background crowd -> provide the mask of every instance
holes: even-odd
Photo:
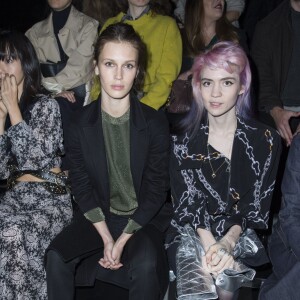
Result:
[[[177,237],[183,234],[181,225],[187,223],[196,229],[206,261],[201,262],[215,279],[228,267],[242,274],[268,262],[265,252],[248,260],[247,255],[241,256],[242,265],[235,266],[237,256],[231,255],[243,241],[244,235],[254,229],[269,252],[273,272],[261,287],[259,299],[296,299],[295,279],[300,275],[297,251],[297,197],[300,120],[300,0],[294,0],[144,0],[54,0],[32,1],[4,1],[0,14],[0,70],[1,79],[0,120],[1,179],[9,178],[9,191],[0,195],[0,238],[1,242],[0,277],[3,299],[12,299],[14,293],[42,299],[73,299],[76,286],[88,285],[96,279],[110,284],[101,286],[101,292],[112,283],[119,286],[117,297],[128,297],[140,300],[145,290],[151,299],[163,299],[167,279],[163,276],[159,286],[155,280],[168,268],[179,277]],[[110,70],[117,68],[120,61],[123,69],[114,76],[122,79],[127,76],[128,94],[119,96],[117,85],[112,92],[108,83]],[[237,289],[243,284],[235,282],[233,289],[217,284],[218,299],[238,299]],[[231,106],[219,116],[214,113],[219,102],[210,103],[210,96],[216,99],[223,93]],[[64,171],[70,172],[75,216],[71,224],[71,201]],[[167,175],[168,131],[167,120],[172,134],[170,171]],[[169,175],[174,214],[171,218],[169,203],[163,205],[169,186]],[[166,222],[173,224],[167,233],[168,267],[163,247]],[[145,247],[149,252],[145,259],[151,266],[140,270],[140,256]],[[92,149],[101,149],[103,157],[85,151],[88,146]],[[143,287],[142,280],[148,271],[153,280]],[[97,132],[91,130],[95,123],[101,135],[101,141],[94,142]],[[42,264],[45,249],[48,290]],[[4,270],[19,278],[6,282]],[[49,201],[46,208],[37,206],[41,197]],[[34,206],[37,210],[36,223],[29,216]],[[106,270],[102,272],[90,267],[97,262]],[[161,269],[155,269],[151,264],[157,257],[163,257],[157,264]],[[131,282],[127,284],[122,270],[128,270]],[[84,289],[77,289],[77,298],[86,297]],[[96,161],[102,173],[97,173],[90,163]],[[45,185],[46,193],[38,183],[45,180],[53,184]],[[240,180],[239,171],[247,172],[247,180]],[[131,128],[143,129],[146,133],[141,136]],[[15,240],[6,237],[13,227]],[[112,100],[115,94],[123,100],[117,104]],[[7,74],[19,74],[15,83]],[[11,34],[9,30],[16,30],[25,34]],[[17,208],[13,202],[24,199]],[[85,289],[96,296],[97,290]],[[98,177],[108,179],[99,184]],[[119,277],[110,276],[115,269]],[[104,55],[111,58],[103,64]],[[214,88],[219,81],[223,88]],[[132,154],[137,160],[130,164]],[[66,147],[67,155],[60,158]],[[82,136],[81,125],[84,129],[86,136]],[[42,76],[37,75],[39,65]],[[48,234],[42,231],[48,226]],[[66,226],[61,234],[54,238]]]

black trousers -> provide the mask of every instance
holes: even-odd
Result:
[[[91,251],[67,261],[66,262],[61,254],[57,250],[51,249],[47,252],[47,260],[46,265],[48,297],[49,300],[73,300],[76,283],[75,278],[82,269],[91,268],[90,273],[95,272],[95,279],[114,284],[129,290],[129,300],[157,300],[162,299],[167,288],[168,280],[168,270],[166,257],[163,244],[164,238],[164,234],[162,233],[152,225],[147,225],[132,236],[125,246],[121,261],[125,266],[115,271],[102,268],[97,262],[103,256],[103,245],[96,251]],[[84,264],[88,260],[93,263]],[[117,227],[124,221],[121,220]]]

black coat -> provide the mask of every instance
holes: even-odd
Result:
[[[53,249],[59,252],[66,261],[90,253],[102,247],[101,238],[92,224],[83,217],[83,213],[100,206],[106,219],[110,220],[109,179],[102,126],[101,111],[101,101],[97,100],[86,106],[74,116],[73,121],[66,135],[66,147],[69,163],[72,192],[81,211],[77,215],[71,225],[64,229],[54,240],[48,249]],[[142,226],[152,223],[161,232],[166,231],[172,216],[172,208],[170,203],[166,203],[167,192],[169,188],[169,131],[168,123],[163,113],[154,110],[131,97],[130,112],[130,161],[132,177],[138,203],[138,207],[131,218]]]

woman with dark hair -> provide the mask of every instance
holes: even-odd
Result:
[[[107,27],[100,35],[95,46],[95,72],[101,82],[101,92],[98,100],[93,102],[76,115],[68,133],[67,150],[70,162],[70,175],[72,191],[80,209],[73,221],[51,244],[48,250],[46,268],[49,300],[64,300],[73,299],[75,284],[93,286],[96,279],[117,285],[129,290],[129,300],[144,299],[155,300],[162,299],[168,283],[168,271],[163,243],[165,231],[169,224],[171,207],[165,203],[169,185],[168,166],[169,140],[168,123],[163,113],[157,111],[138,101],[137,95],[142,85],[145,72],[146,48],[139,36],[129,24],[117,23]]]
[[[228,21],[226,17],[225,0],[190,0],[186,2],[185,10],[184,37],[184,58],[182,72],[189,71],[193,63],[193,58],[200,54],[205,50],[209,48],[219,41],[230,41],[241,44],[247,50],[246,42],[242,35],[240,35],[241,32],[237,29]]]
[[[168,0],[155,1],[151,0],[128,0],[123,12],[121,12],[116,16],[107,20],[102,30],[112,23],[123,22],[131,25],[142,38],[147,47],[148,56],[147,63],[146,75],[143,87],[138,96],[141,102],[157,109],[163,106],[167,100],[171,89],[172,83],[177,77],[181,68],[182,54],[182,47],[181,36],[175,20],[167,15],[168,11],[167,7],[170,5]],[[98,97],[100,90],[99,85],[95,84],[92,90],[92,99]]]
[[[37,23],[26,32],[36,51],[41,67],[41,71],[43,76],[42,81],[44,88],[56,98],[60,106],[63,122],[63,126],[67,126],[72,112],[83,106],[84,102],[88,99],[93,71],[93,67],[92,63],[93,57],[93,45],[96,39],[98,26],[98,22],[77,10],[72,4],[72,0],[47,0],[49,6],[51,10],[48,17],[44,20]]]
[[[203,278],[212,284],[208,286],[218,299],[232,299],[235,291],[243,281],[251,280],[255,272],[251,269],[246,270],[241,264],[237,263],[239,258],[248,265],[257,265],[265,263],[266,256],[261,243],[251,244],[256,238],[253,229],[266,229],[268,225],[269,210],[271,202],[280,154],[281,141],[277,132],[251,118],[251,107],[250,90],[251,76],[249,62],[245,53],[238,45],[232,42],[220,42],[196,58],[192,70],[193,76],[192,83],[194,98],[193,106],[172,137],[173,144],[171,155],[171,191],[175,213],[169,238],[179,237],[184,240],[183,228],[188,225],[200,246],[202,255],[199,259],[187,257],[195,267],[195,272],[199,277],[187,280],[187,274],[183,267],[182,257],[178,257],[175,265],[177,242],[169,247],[171,267],[177,274],[181,293],[204,294]],[[252,253],[247,252],[244,241],[249,241],[248,248]],[[190,286],[189,292],[185,289],[191,281],[196,284]],[[217,296],[215,291],[214,283],[217,287]]]
[[[58,105],[56,101],[40,93],[40,78],[39,63],[33,47],[29,40],[21,33],[10,31],[0,31],[0,176],[1,180],[8,178],[8,190],[0,196],[0,299],[47,299],[46,286],[46,276],[43,265],[44,252],[52,239],[70,221],[72,214],[70,197],[65,185],[66,177],[60,173],[61,160],[58,154],[63,152],[61,119]]]

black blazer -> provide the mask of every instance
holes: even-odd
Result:
[[[138,203],[138,207],[131,218],[142,226],[152,222],[163,232],[169,224],[171,213],[171,206],[165,204],[167,192],[169,188],[169,177],[168,173],[169,157],[169,135],[168,122],[163,114],[141,103],[132,96],[130,102],[130,162],[132,177]],[[101,118],[101,100],[99,99],[86,106],[73,117],[73,121],[67,134],[66,148],[70,166],[70,177],[72,189],[75,199],[83,213],[100,206],[107,220],[110,218],[110,201],[108,172]]]

